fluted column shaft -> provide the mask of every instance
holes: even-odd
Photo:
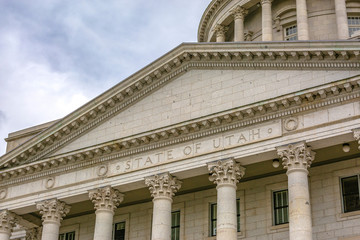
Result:
[[[272,20],[272,10],[271,8],[272,0],[261,0],[262,12],[262,40],[265,41],[272,41],[273,37]]]
[[[95,212],[96,216],[95,225],[94,236],[93,240],[111,240],[112,236],[113,218],[115,210],[123,200],[124,195],[117,190],[109,186],[97,189],[89,191],[89,196],[90,200],[94,203]]]
[[[307,146],[305,142],[299,142],[301,143],[292,144],[277,148],[278,154],[282,160],[284,168],[287,169],[289,200],[289,228],[290,240],[312,240],[312,222],[310,201],[308,179],[308,169],[314,159],[315,153]]]
[[[347,15],[346,4],[346,0],[334,0],[335,2],[336,19],[337,25],[338,38],[341,39],[345,39],[349,38],[348,20]]]
[[[228,159],[212,163],[208,163],[208,168],[211,175],[209,180],[214,182],[217,186],[217,226],[216,230],[217,240],[237,240],[237,226],[236,191],[236,185],[245,172],[245,168],[242,167],[232,159]]]
[[[244,41],[244,19],[246,15],[248,12],[246,9],[240,6],[237,6],[231,13],[233,14],[234,18],[234,41],[236,42],[240,41]]]
[[[181,185],[181,181],[167,173],[158,175],[152,176],[145,179],[145,182],[148,187],[153,198],[153,210],[152,233],[152,240],[171,240],[171,213],[172,199],[175,193],[180,189]]]
[[[308,21],[307,9],[306,0],[296,0],[296,8],[297,20],[298,38],[300,40],[309,40],[309,36]]]
[[[40,214],[42,215],[43,226],[41,239],[44,240],[58,240],[59,236],[59,230],[62,219],[66,216],[70,210],[70,206],[63,202],[56,199],[51,199],[53,200],[47,200],[37,203],[37,209],[40,210]]]
[[[15,214],[14,214],[7,210],[4,210],[0,211],[0,240],[9,240],[11,235],[12,230],[15,225],[16,220],[15,218]]]

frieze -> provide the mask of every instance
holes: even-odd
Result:
[[[210,137],[201,141],[194,141],[190,144],[188,143],[179,145],[175,147],[149,153],[132,156],[110,164],[109,176],[116,175],[151,167],[158,165],[182,160],[206,154],[212,153],[245,145],[282,136],[281,120],[277,120],[270,123],[253,127],[237,130],[222,134],[218,136]]]

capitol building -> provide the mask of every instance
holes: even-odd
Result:
[[[278,240],[360,240],[360,0],[213,0],[205,10],[199,25],[197,43],[183,43],[83,106],[59,120],[10,133],[7,139],[7,151],[0,159],[0,240]]]

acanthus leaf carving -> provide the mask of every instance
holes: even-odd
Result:
[[[239,181],[245,174],[245,168],[243,167],[233,159],[231,158],[232,159],[223,160],[215,162],[209,163],[208,162],[208,167],[210,174],[209,180],[215,183],[219,188],[219,185],[226,184],[230,184],[236,186],[236,185]]]
[[[90,200],[94,203],[94,208],[97,210],[106,210],[111,211],[113,212],[120,204],[123,200],[124,198],[124,194],[120,193],[120,191],[109,186],[105,186],[107,187],[100,188],[93,190],[89,191],[89,196]]]
[[[180,189],[182,182],[175,177],[171,175],[168,173],[163,173],[165,174],[161,174],[148,177],[145,179],[145,183],[149,188],[152,197],[155,198],[163,197],[172,199],[176,192]]]
[[[61,201],[56,199],[50,199],[52,200],[47,200],[37,203],[37,205],[36,206],[42,216],[42,221],[45,222],[55,222],[59,224],[62,220],[69,212],[71,207],[64,202]]]
[[[12,230],[15,225],[17,221],[16,215],[13,213],[7,210],[3,210],[1,211],[0,212],[0,232],[3,233],[11,235]]]

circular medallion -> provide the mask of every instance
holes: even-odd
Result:
[[[284,121],[284,126],[285,130],[290,131],[296,130],[298,127],[298,119],[293,117],[289,118]]]
[[[99,167],[97,171],[97,175],[100,176],[104,176],[106,175],[108,171],[108,167],[105,165],[103,165]]]
[[[0,199],[5,199],[7,195],[7,189],[0,189]]]
[[[47,178],[45,181],[45,188],[48,189],[52,188],[55,184],[55,178],[53,177],[49,177],[51,178]]]

